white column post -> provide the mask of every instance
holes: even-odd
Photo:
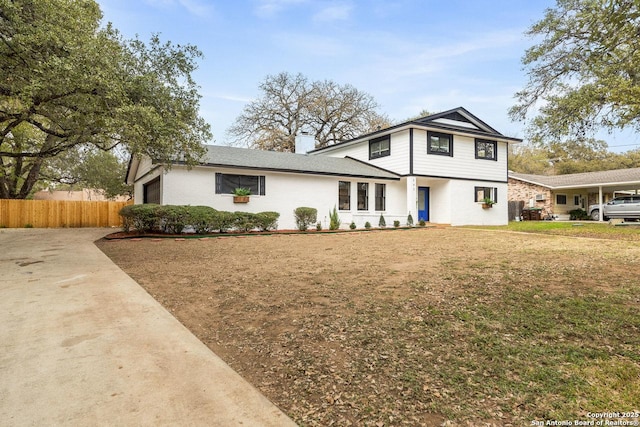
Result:
[[[604,217],[603,210],[603,196],[602,187],[601,185],[597,188],[599,188],[599,195],[598,199],[599,207],[599,222],[603,222],[604,221],[603,218]]]
[[[408,176],[406,182],[407,212],[407,216],[410,212],[415,221],[417,221],[417,211],[418,213],[417,204],[417,182],[416,177],[412,176]]]

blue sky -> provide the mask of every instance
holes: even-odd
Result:
[[[98,0],[106,21],[110,21],[129,39],[137,34],[145,41],[154,33],[159,33],[162,40],[197,45],[205,55],[194,77],[201,87],[201,115],[212,127],[215,144],[226,144],[226,132],[246,104],[260,95],[258,86],[266,77],[280,72],[301,73],[311,80],[331,80],[341,84],[349,84],[372,95],[380,106],[379,110],[395,121],[402,121],[425,109],[433,113],[462,106],[505,135],[525,138],[523,124],[510,122],[506,110],[515,103],[513,96],[527,81],[521,62],[525,49],[535,42],[523,34],[555,1],[547,0],[245,0]],[[627,139],[614,136],[604,138],[614,152],[632,149]]]

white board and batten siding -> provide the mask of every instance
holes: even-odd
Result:
[[[393,172],[403,175],[409,174],[410,160],[410,134],[408,129],[403,131],[394,133],[390,135],[390,155],[374,159],[369,159],[369,140],[365,140],[358,143],[336,148],[322,154],[335,157],[350,157]]]
[[[498,181],[507,181],[507,143],[501,142],[496,143],[497,160],[475,159],[475,138],[453,134],[453,156],[436,155],[427,153],[427,131],[415,129],[413,148],[414,167],[413,172],[417,175],[439,176],[452,178],[479,179]]]

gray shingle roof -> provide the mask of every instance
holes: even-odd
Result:
[[[207,145],[207,155],[202,160],[203,164],[211,166],[224,166],[248,169],[256,169],[295,173],[358,177],[366,178],[399,180],[400,176],[394,173],[351,158],[341,158],[322,155],[309,155],[258,150],[225,146]]]
[[[552,189],[556,188],[571,187],[581,187],[602,185],[615,184],[637,184],[640,188],[640,168],[631,168],[627,169],[622,169],[603,171],[561,175],[549,176],[509,172],[509,177],[520,180],[541,185]]]

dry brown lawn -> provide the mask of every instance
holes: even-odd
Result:
[[[639,285],[640,243],[632,241],[603,240],[451,228],[376,231],[338,234],[282,235],[175,240],[161,239],[99,241],[99,247],[210,348],[301,425],[476,425],[482,422],[497,425],[530,425],[532,420],[585,419],[587,412],[640,409],[640,308]]]

